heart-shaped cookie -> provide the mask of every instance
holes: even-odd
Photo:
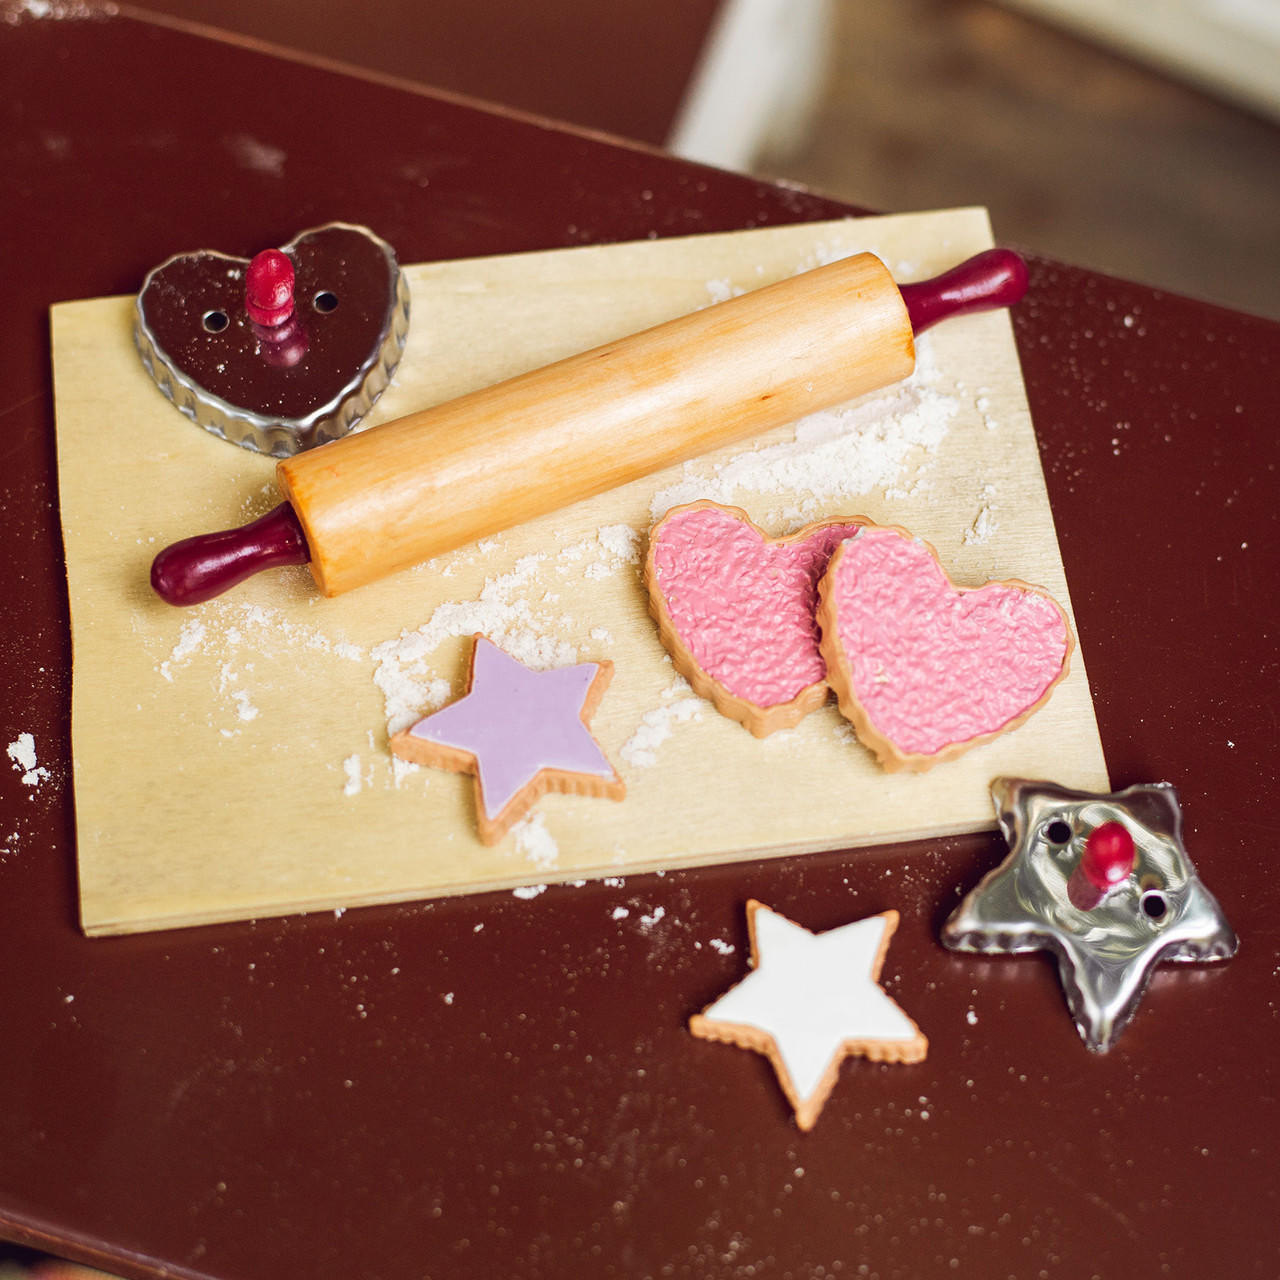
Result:
[[[366,228],[332,222],[302,233],[281,249],[293,269],[292,307],[265,309],[246,306],[246,281],[251,261],[207,250],[177,255],[149,272],[136,302],[135,341],[145,365],[163,391],[183,413],[213,433],[262,452],[284,457],[345,434],[361,419],[388,384],[402,354],[409,322],[409,291],[391,247]]]
[[[991,582],[976,588],[956,587],[943,570],[932,547],[899,528],[867,526],[835,550],[819,587],[820,647],[841,711],[886,769],[924,770],[1018,725],[1040,707],[1067,672],[1074,643],[1064,610],[1043,590],[1017,580]]]
[[[769,539],[741,509],[703,501],[671,509],[651,531],[645,569],[651,611],[674,664],[697,692],[758,737],[792,726],[826,701],[828,691],[815,620],[817,586],[833,549],[865,523],[857,517],[814,523],[785,538]]]

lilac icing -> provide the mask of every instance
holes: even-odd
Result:
[[[612,780],[616,773],[582,719],[583,708],[600,667],[594,662],[538,672],[527,668],[484,637],[477,637],[470,691],[460,699],[413,725],[408,733],[413,737],[471,753],[475,758],[484,812],[489,819],[500,813],[520,791],[546,769],[586,774]]]

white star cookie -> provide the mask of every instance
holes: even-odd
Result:
[[[926,1056],[927,1040],[916,1025],[877,983],[887,948],[900,916],[893,909],[816,935],[753,899],[747,905],[753,971],[689,1022],[691,1033],[701,1038],[725,1042],[759,1052],[770,1058],[801,1130],[811,1129],[835,1083],[844,1057],[861,1056],[877,1062],[918,1062]]]

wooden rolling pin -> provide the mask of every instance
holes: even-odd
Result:
[[[151,580],[156,593],[174,605],[196,605],[266,567],[308,563],[321,591],[332,596],[637,478],[900,380],[914,369],[914,334],[949,316],[1010,305],[1026,291],[1027,267],[1015,253],[999,249],[980,254],[934,280],[898,288],[879,259],[869,253],[846,258],[443,404],[288,458],[278,464],[277,481],[285,502],[249,526],[187,539],[163,550],[153,562]]]

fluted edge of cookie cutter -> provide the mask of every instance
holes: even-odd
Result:
[[[160,390],[182,414],[213,435],[244,448],[278,458],[289,457],[347,435],[357,426],[391,381],[403,355],[409,328],[411,303],[408,283],[392,247],[366,227],[334,220],[299,233],[280,250],[289,255],[304,238],[332,228],[359,231],[382,250],[394,283],[394,299],[373,354],[362,364],[340,393],[308,414],[286,420],[236,406],[199,385],[168,359],[143,315],[142,298],[153,278],[175,261],[191,254],[175,254],[149,271],[135,299],[133,339],[143,364]],[[243,259],[207,251],[242,266]]]

